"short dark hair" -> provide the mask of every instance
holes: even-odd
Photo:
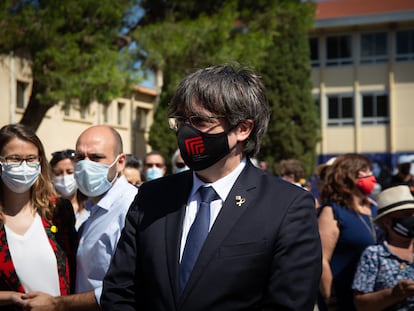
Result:
[[[265,88],[260,77],[251,70],[243,66],[224,64],[201,69],[186,77],[180,84],[169,105],[169,115],[174,116],[187,116],[196,114],[195,108],[195,104],[199,104],[211,112],[225,117],[231,127],[235,127],[242,122],[249,119],[254,122],[252,131],[244,146],[244,152],[247,156],[252,157],[259,151],[262,138],[267,129],[270,113]]]
[[[300,179],[305,178],[305,174],[304,169],[302,164],[299,160],[295,159],[284,159],[286,160],[281,160],[279,164],[279,175],[283,177],[285,175],[293,175],[294,177],[294,181],[299,183]]]
[[[141,168],[141,162],[137,157],[132,154],[127,154],[126,157],[125,167],[129,167],[139,169]]]
[[[56,164],[62,160],[67,159],[69,159],[73,161],[75,156],[75,150],[71,149],[64,149],[66,150],[57,151],[52,153],[52,157],[49,163],[52,168],[55,167]]]
[[[157,155],[161,156],[162,160],[163,160],[163,164],[166,165],[165,159],[162,153],[158,151],[154,150],[152,151],[151,151],[145,154],[144,159],[144,166],[146,163],[148,155],[149,156],[153,155]]]

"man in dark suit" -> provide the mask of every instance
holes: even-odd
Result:
[[[130,208],[124,229],[111,265],[105,278],[101,304],[103,310],[193,311],[242,310],[312,310],[316,299],[321,271],[321,249],[312,195],[307,191],[279,179],[253,166],[249,159],[257,153],[269,120],[269,111],[264,88],[260,78],[248,69],[225,65],[220,65],[199,70],[182,81],[170,104],[169,126],[177,132],[177,138],[182,157],[191,170],[144,183]],[[210,198],[204,199],[204,192],[212,193]]]

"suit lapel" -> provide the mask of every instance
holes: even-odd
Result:
[[[183,299],[189,293],[203,273],[208,273],[206,268],[210,260],[216,253],[225,238],[231,231],[238,220],[249,207],[250,209],[257,194],[255,190],[256,189],[257,173],[253,168],[249,161],[236,181],[223,205],[221,210],[214,223],[199,255],[183,295]]]

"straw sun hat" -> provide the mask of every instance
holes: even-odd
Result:
[[[414,209],[414,198],[411,194],[409,187],[405,185],[401,185],[399,186],[395,186],[384,190],[378,195],[377,200],[378,208],[378,212],[377,216],[374,221],[377,221],[384,216],[395,211],[411,209]]]

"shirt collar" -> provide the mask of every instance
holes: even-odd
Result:
[[[392,254],[389,249],[388,244],[384,239],[380,244],[382,244],[383,248],[382,246],[379,251],[379,255],[385,257],[390,257]]]
[[[128,186],[128,182],[123,174],[113,183],[113,185],[98,202],[94,205],[92,201],[88,200],[86,207],[88,209],[93,213],[95,209],[100,208],[107,210],[111,209],[110,208],[113,204],[115,200],[114,197],[115,197],[122,194],[124,188]]]
[[[194,183],[191,192],[190,198],[197,192],[200,187],[205,186],[212,186],[220,198],[224,203],[231,189],[245,166],[247,161],[246,157],[243,158],[239,165],[231,172],[227,175],[218,180],[213,183],[206,183],[198,178],[197,174],[193,170],[193,177]]]

